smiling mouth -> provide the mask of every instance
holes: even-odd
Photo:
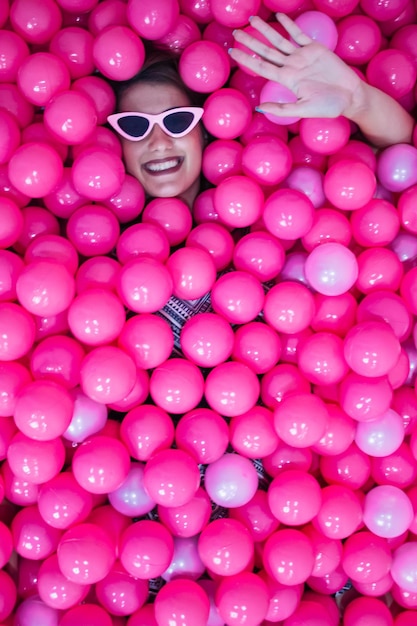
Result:
[[[156,176],[169,174],[177,172],[180,168],[182,164],[184,159],[181,157],[172,157],[174,158],[150,161],[146,163],[142,166],[145,171],[152,176]]]

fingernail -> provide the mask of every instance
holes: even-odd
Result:
[[[234,48],[229,48],[227,51],[229,55],[230,55],[233,49]]]
[[[232,32],[232,34],[234,37],[237,32],[237,29],[234,29]]]
[[[250,22],[253,18],[254,17],[252,14],[250,17],[249,15],[248,21]]]
[[[255,111],[262,113],[267,113],[258,106],[256,108],[255,106]]]

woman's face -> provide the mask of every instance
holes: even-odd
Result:
[[[139,180],[148,195],[154,197],[180,197],[191,207],[199,190],[203,145],[203,135],[199,125],[186,135],[180,138],[173,138],[166,134],[156,123],[150,134],[140,141],[130,141],[126,139],[122,139],[124,158],[127,170],[130,174]],[[157,114],[176,107],[191,106],[188,97],[179,89],[172,85],[157,85],[149,83],[140,83],[131,87],[123,94],[120,105],[120,112],[130,111]]]

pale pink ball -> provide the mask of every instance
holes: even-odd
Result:
[[[364,502],[363,520],[368,529],[376,535],[385,538],[394,538],[399,536],[407,530],[413,518],[413,508],[411,502],[406,493],[397,487],[390,485],[381,485],[373,488],[366,494]]]
[[[337,296],[346,293],[356,282],[358,275],[358,264],[355,256],[351,250],[342,244],[335,242],[331,242],[316,247],[311,251],[306,261],[305,270],[307,279],[312,288],[321,294],[331,296]]]

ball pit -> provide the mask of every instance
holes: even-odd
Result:
[[[417,324],[417,222],[414,211],[417,188],[417,140],[374,150],[347,119],[279,117],[254,110],[263,102],[294,103],[294,92],[235,64],[228,56],[236,27],[266,42],[249,21],[258,14],[283,34],[272,13],[285,10],[305,33],[337,54],[368,82],[414,111],[417,97],[417,19],[414,4],[405,0],[312,0],[152,0],[9,0],[0,3],[0,525],[0,621],[2,626],[331,626],[408,626],[417,623]],[[105,124],[117,105],[111,83],[131,79],[144,66],[149,43],[176,56],[183,83],[203,96],[205,142],[201,171],[210,188],[202,187],[191,210],[183,198],[151,198],[123,161],[123,144]]]

